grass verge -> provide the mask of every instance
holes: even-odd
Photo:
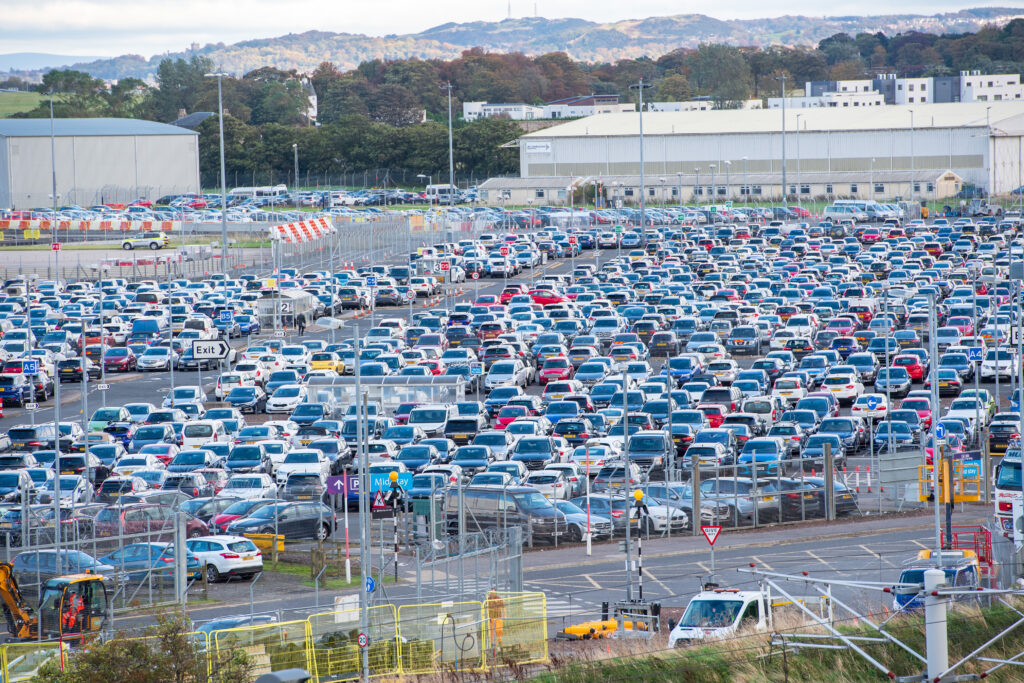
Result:
[[[264,571],[271,573],[277,573],[302,579],[300,584],[310,587],[314,587],[314,582],[310,575],[310,566],[298,563],[278,561],[276,571],[269,560],[264,565]],[[321,581],[321,588],[337,590],[353,587],[362,586],[362,576],[354,571],[351,582],[346,582],[343,576],[339,577],[325,576]],[[394,584],[394,576],[390,574],[383,577],[384,584]],[[379,582],[380,578],[375,574],[374,578]],[[332,570],[328,570],[329,575]]]

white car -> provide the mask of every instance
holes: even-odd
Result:
[[[524,485],[535,488],[548,499],[561,500],[567,500],[572,497],[572,489],[564,472],[547,469],[532,471],[527,477]]]
[[[287,453],[281,462],[274,467],[274,475],[279,485],[283,485],[291,474],[295,473],[308,474],[319,474],[324,482],[330,473],[330,461],[321,451],[314,449],[297,449]]]
[[[776,380],[771,393],[772,398],[778,398],[788,405],[794,405],[808,393],[801,380],[795,377],[781,377]]]
[[[155,454],[149,453],[137,453],[124,456],[117,462],[112,470],[113,475],[128,475],[140,470],[153,469],[165,469],[165,465]]]
[[[715,360],[708,364],[707,368],[707,372],[713,375],[723,384],[731,384],[736,378],[739,371],[739,367],[737,362],[733,360]]]
[[[216,387],[214,391],[214,395],[218,401],[222,401],[227,394],[235,387],[255,386],[255,382],[249,374],[236,372],[226,372],[219,376]]]
[[[206,443],[212,442],[221,443],[231,441],[231,436],[221,420],[211,420],[203,419],[186,422],[182,429],[182,440],[181,449],[187,449],[198,448]]]
[[[873,393],[868,394],[863,394],[856,399],[851,407],[851,414],[856,417],[869,418],[881,418],[886,416],[888,411],[888,405],[885,394]],[[868,406],[874,405],[873,409]]]
[[[209,400],[202,387],[193,385],[194,386],[179,386],[174,388],[165,398],[161,404],[162,408],[170,408],[185,403],[191,403],[196,402],[203,403]]]
[[[296,407],[307,400],[308,394],[307,388],[303,385],[295,384],[286,384],[277,388],[268,400],[266,404],[266,413],[292,413]]]
[[[501,360],[494,363],[485,377],[484,382],[485,388],[490,389],[501,386],[517,386],[525,388],[529,384],[530,374],[525,365],[518,359],[512,360]]]
[[[263,560],[261,551],[247,538],[236,536],[202,536],[186,540],[187,550],[196,556],[201,564],[206,565],[207,580],[212,583],[222,578],[227,579],[232,576],[238,576],[244,579],[250,578],[263,570]]]
[[[829,392],[840,402],[854,402],[858,397],[864,393],[864,386],[858,379],[852,375],[844,374],[831,374],[824,379],[821,386],[821,390]]]
[[[269,474],[237,474],[231,476],[223,489],[217,494],[232,497],[248,499],[274,498],[277,494],[277,488]]]
[[[784,329],[778,329],[772,336],[769,342],[769,347],[771,351],[785,350],[785,345],[787,341],[797,338],[798,336],[794,330],[782,328]]]
[[[985,378],[994,379],[997,372],[1001,378],[1010,378],[1015,377],[1019,374],[1020,360],[1015,351],[1009,349],[1005,347],[1001,347],[998,351],[998,361],[997,358],[997,349],[988,349],[980,366],[980,374],[981,378]]]

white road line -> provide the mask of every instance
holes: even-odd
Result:
[[[669,595],[673,595],[673,591],[663,582],[655,576],[648,570],[644,570],[644,575],[649,577],[666,591]]]
[[[872,550],[865,545],[858,546],[869,554],[875,557],[879,560],[887,564],[892,567],[897,566],[880,554]]]
[[[707,574],[711,574],[711,569],[702,562],[696,562],[695,564],[700,568]]]
[[[597,589],[604,589],[597,581],[593,579],[590,575],[585,574],[581,576],[586,579],[589,583]]]
[[[925,545],[918,541],[910,538],[910,542],[916,545],[922,549],[929,550],[934,549],[930,547]]]
[[[762,560],[756,556],[751,556],[751,559],[768,570],[770,571],[774,571],[772,567],[767,563]]]

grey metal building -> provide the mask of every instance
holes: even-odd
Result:
[[[198,133],[188,129],[155,122],[129,119],[91,118],[87,119],[55,119],[52,123],[52,149],[56,164],[51,163],[51,121],[47,119],[0,119],[0,208],[23,209],[52,207],[52,170],[56,166],[57,204],[85,206],[108,203],[127,203],[139,198],[154,200],[164,195],[200,192]]]
[[[783,158],[788,195],[816,194],[812,188],[803,193],[799,185],[814,176],[823,185],[834,175],[834,195],[863,195],[871,182],[887,177],[883,195],[898,194],[905,198],[931,198],[925,183],[933,182],[950,172],[961,182],[974,184],[1000,195],[1024,185],[1024,106],[1018,102],[991,102],[857,108],[819,108],[785,111],[785,133],[780,109],[645,113],[643,118],[645,171],[648,196],[654,197],[662,181],[670,188],[683,180],[683,197],[703,193],[698,186],[725,183],[730,188],[712,191],[717,198],[736,199],[747,193],[740,188],[757,175],[764,200],[782,196]],[[588,117],[523,135],[518,141],[521,178],[560,177],[595,179],[639,175],[639,113],[622,113]]]

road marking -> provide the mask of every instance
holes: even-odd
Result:
[[[663,582],[655,576],[648,570],[644,570],[644,575],[649,577],[666,591],[670,595],[674,594],[672,590]]]
[[[865,545],[858,546],[869,554],[875,557],[879,560],[884,562],[890,566],[895,567],[896,565],[882,556],[882,555],[872,550]]]
[[[811,551],[807,550],[805,553],[818,562],[822,564],[831,571],[835,571],[834,567],[833,567],[826,561]]]
[[[757,563],[764,566],[768,571],[774,571],[772,567],[762,560],[756,556],[751,556],[751,559]]]
[[[586,579],[594,588],[599,589],[604,589],[601,585],[588,574],[585,574],[581,576]]]
[[[925,545],[918,541],[910,538],[910,542],[918,546],[919,548],[927,550],[931,550],[934,549],[930,547]]]
[[[710,568],[706,566],[703,562],[697,562],[695,563],[701,570],[705,572],[705,574],[711,574],[711,572]]]

